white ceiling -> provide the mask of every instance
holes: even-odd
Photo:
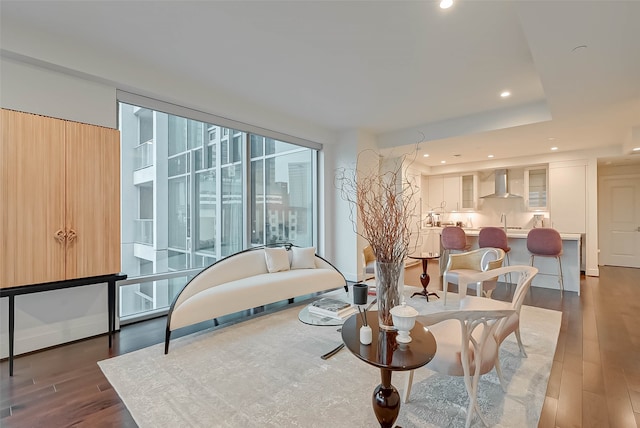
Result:
[[[498,159],[546,154],[554,144],[561,152],[617,146],[624,156],[623,142],[630,139],[632,127],[640,127],[640,1],[457,1],[450,10],[441,10],[435,1],[83,1],[1,1],[1,23],[33,28],[42,34],[90,45],[114,61],[133,62],[157,73],[177,74],[206,88],[221,90],[252,103],[336,131],[362,129],[375,133],[384,148],[420,143],[421,153],[430,153],[430,158],[420,158],[427,165],[451,164],[485,160],[490,153]],[[498,96],[503,89],[513,93],[507,100]]]

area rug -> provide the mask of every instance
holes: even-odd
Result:
[[[303,305],[294,305],[283,310],[254,317],[230,326],[214,328],[173,340],[168,356],[163,354],[163,345],[159,344],[98,363],[140,427],[350,427],[378,427],[371,406],[371,394],[380,381],[379,370],[361,361],[345,349],[326,361],[319,356],[341,343],[341,337],[334,327],[311,326],[299,322],[297,315]],[[561,312],[523,306],[521,327],[528,358],[521,358],[513,335],[504,341],[501,351],[501,363],[509,392],[503,393],[494,370],[481,378],[478,399],[483,414],[492,427],[537,427],[561,322]],[[468,398],[462,379],[431,372],[427,365],[415,372],[410,402],[402,404],[397,425],[404,427],[464,427]],[[442,301],[427,303],[423,298],[406,299],[422,313],[442,310]],[[407,373],[393,372],[392,382],[400,391],[403,387]],[[475,416],[471,426],[484,426]],[[406,287],[405,294],[413,293],[413,287]],[[456,302],[452,292],[447,299]]]

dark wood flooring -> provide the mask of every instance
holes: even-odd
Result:
[[[599,278],[586,277],[581,280],[581,295],[566,292],[562,298],[559,291],[533,288],[524,304],[563,311],[562,324],[539,427],[640,427],[640,269],[602,267]],[[95,362],[164,341],[165,318],[160,318],[122,327],[116,336],[113,349],[109,350],[106,336],[92,338],[15,358],[14,377],[8,377],[8,361],[0,361],[0,427],[136,427],[135,422]],[[419,266],[407,268],[405,279],[408,284],[419,286]],[[496,299],[509,299],[511,291],[501,283],[493,294]],[[436,265],[430,265],[432,276],[431,290],[441,289]],[[199,325],[192,330],[209,326]]]

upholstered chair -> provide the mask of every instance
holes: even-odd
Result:
[[[461,299],[467,294],[467,287],[461,287],[458,279],[460,275],[470,274],[495,269],[502,266],[503,259],[505,254],[503,250],[496,248],[482,248],[463,253],[455,254],[450,254],[443,276],[443,283],[444,303],[446,306],[448,287],[450,283],[458,284],[458,291]],[[476,295],[479,296],[485,295],[489,298],[496,286],[497,280],[497,275],[494,278],[475,284],[470,283],[468,287],[476,289]]]
[[[478,237],[478,244],[479,248],[501,248],[505,253],[505,261],[502,266],[510,265],[509,257],[509,253],[511,249],[508,243],[507,235],[504,229],[499,227],[484,227],[480,229]],[[509,274],[508,282],[512,284],[512,279]]]
[[[449,226],[442,229],[441,234],[441,244],[443,249],[443,253],[440,261],[446,265],[449,255],[454,251],[460,252],[469,250],[470,246],[467,241],[465,231],[460,227]]]
[[[563,253],[562,239],[558,231],[552,228],[534,228],[529,231],[527,238],[527,248],[531,255],[530,260],[530,265],[534,266],[534,259],[536,256],[543,257],[551,257],[556,259],[558,264],[558,279],[560,290],[564,292],[563,281],[563,277],[561,259],[562,251]],[[547,275],[554,275],[552,274],[544,273]]]
[[[500,321],[516,312],[510,309],[472,311],[474,310],[446,311],[430,315],[417,316],[417,320],[423,324],[428,326],[436,341],[437,347],[435,357],[424,367],[437,372],[453,376],[463,376],[465,385],[469,398],[465,427],[469,427],[475,411],[486,426],[488,426],[480,411],[477,401],[477,396],[480,376],[492,370],[497,359],[498,347],[495,333]],[[407,402],[409,398],[414,374],[412,369],[407,377],[403,394],[403,402]]]
[[[371,246],[367,245],[363,250],[364,267],[365,273],[365,280],[371,279],[375,277],[375,261],[376,263],[375,255]]]

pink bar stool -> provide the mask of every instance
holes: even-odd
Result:
[[[441,257],[441,267],[447,265],[449,254],[453,251],[466,251],[471,247],[467,242],[465,231],[460,227],[452,226],[450,227],[443,227],[441,234],[441,243],[443,250],[443,257]]]
[[[506,233],[504,229],[497,227],[482,227],[479,233],[478,240],[479,248],[487,248],[489,247],[502,249],[505,253],[506,263],[502,265],[504,266],[510,265],[509,256],[510,246],[508,245],[508,241]],[[511,275],[509,272],[509,283],[511,283]]]
[[[534,228],[528,233],[527,240],[527,250],[531,253],[530,264],[533,266],[535,256],[546,257],[552,257],[556,259],[558,263],[558,274],[560,289],[564,292],[563,281],[563,277],[561,261],[562,249],[562,240],[558,231],[551,228]]]

